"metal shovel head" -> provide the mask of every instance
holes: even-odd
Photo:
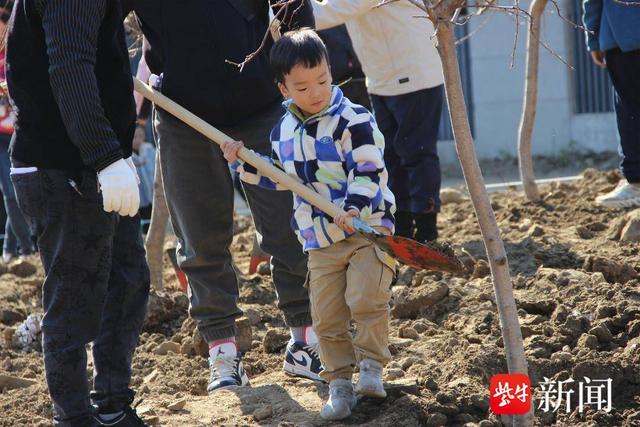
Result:
[[[359,220],[354,220],[353,225],[357,232],[370,241],[375,244],[381,249],[402,263],[418,269],[455,273],[461,272],[465,269],[462,264],[455,256],[452,249],[448,246],[437,244],[421,244],[414,240],[404,237],[385,235],[379,233],[372,228],[367,224]]]

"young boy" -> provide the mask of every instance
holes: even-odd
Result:
[[[388,177],[383,160],[384,140],[370,112],[346,99],[338,87],[332,87],[326,47],[314,31],[306,29],[287,33],[273,46],[270,59],[287,111],[271,132],[272,154],[270,161],[314,190],[344,208],[346,215],[332,218],[296,195],[292,225],[309,256],[309,285],[314,328],[319,340],[320,356],[323,366],[321,377],[330,383],[330,397],[320,414],[324,419],[337,420],[348,417],[356,402],[355,393],[377,397],[386,397],[382,381],[382,368],[390,357],[388,346],[388,318],[389,288],[395,267],[394,260],[362,237],[354,235],[346,217],[358,217],[383,233],[393,234],[395,204],[394,197],[387,185]],[[282,188],[249,166],[237,164],[237,153],[243,143],[235,141],[226,143],[223,150],[226,159],[234,164],[244,181],[274,189]],[[359,380],[354,390],[351,380],[356,361],[360,366]],[[353,339],[349,329],[350,319],[355,321],[357,328]]]

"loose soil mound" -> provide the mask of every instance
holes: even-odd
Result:
[[[323,422],[317,414],[328,391],[326,386],[285,376],[281,370],[282,354],[287,338],[269,275],[243,276],[240,281],[241,301],[246,317],[241,320],[242,345],[247,348],[245,363],[253,387],[207,396],[207,360],[200,355],[207,350],[192,322],[186,317],[187,302],[166,260],[166,290],[152,295],[149,314],[134,361],[133,386],[144,400],[137,409],[149,423],[171,426],[234,426],[238,425],[299,426],[355,425],[376,426],[500,425],[499,418],[489,412],[489,383],[490,376],[507,371],[494,295],[481,237],[469,200],[445,205],[440,217],[441,237],[456,248],[468,270],[463,277],[413,271],[403,266],[393,288],[394,300],[391,325],[393,361],[384,369],[389,395],[384,401],[362,400],[350,419],[341,424]],[[532,382],[540,397],[540,382],[583,378],[612,380],[613,410],[609,413],[588,407],[578,413],[576,392],[568,414],[564,405],[556,412],[537,411],[536,425],[609,426],[640,425],[640,301],[638,243],[633,241],[634,216],[622,210],[606,210],[593,204],[596,194],[613,188],[620,176],[588,169],[578,183],[544,186],[542,204],[529,204],[515,191],[490,195],[507,249]],[[0,426],[48,425],[51,414],[38,345],[29,353],[17,349],[13,333],[29,314],[41,314],[39,285],[44,274],[39,266],[34,274],[27,266],[0,269],[0,383]],[[254,233],[248,219],[238,217],[232,250],[238,268],[246,273]]]

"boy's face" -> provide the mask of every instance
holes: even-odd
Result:
[[[285,75],[284,83],[278,83],[278,86],[283,96],[292,98],[293,102],[307,115],[313,115],[323,110],[330,103],[332,90],[331,86],[332,78],[327,62],[323,59],[321,63],[315,67],[311,68],[307,68],[302,65],[297,65],[292,68],[289,74]]]

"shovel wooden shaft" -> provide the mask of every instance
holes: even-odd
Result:
[[[346,213],[342,209],[281,170],[272,165],[250,150],[242,147],[237,154],[240,159],[253,166],[262,174],[297,194],[332,217]],[[232,141],[233,139],[170,99],[133,76],[134,89],[139,93],[162,109],[173,115],[199,132],[222,147],[225,142]],[[347,222],[351,223],[351,218],[347,218]]]

